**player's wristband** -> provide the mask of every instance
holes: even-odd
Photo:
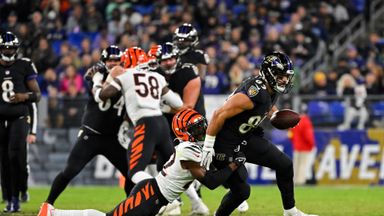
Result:
[[[104,101],[100,99],[100,93],[102,89],[103,88],[99,88],[95,91],[94,98],[97,103],[101,103]]]
[[[215,142],[216,136],[213,136],[206,134],[204,143],[204,147],[212,148],[213,147]]]
[[[27,95],[28,93],[28,97],[27,101],[30,102],[36,102],[37,100],[37,94],[34,92],[28,92]]]

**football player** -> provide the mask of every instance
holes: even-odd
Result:
[[[169,88],[178,94],[182,98],[184,105],[188,108],[194,109],[205,117],[204,97],[202,93],[201,83],[201,79],[198,74],[197,69],[193,64],[183,64],[178,57],[178,52],[174,44],[168,42],[161,45],[160,50],[157,56],[159,68],[157,71],[165,77],[168,83]],[[210,212],[206,205],[195,198],[198,194],[192,190],[187,190],[186,193],[192,204],[192,213],[197,213],[202,215],[206,215]],[[171,125],[174,114],[174,110],[170,109],[170,107],[163,103],[162,110],[170,125]],[[168,213],[178,215],[180,211],[180,204],[182,204],[175,199],[173,210],[167,209]],[[171,137],[175,138],[174,133]]]
[[[201,77],[205,76],[206,67],[209,63],[209,57],[203,50],[197,49],[199,42],[198,34],[196,29],[192,25],[188,23],[184,23],[175,30],[173,37],[173,43],[177,48],[178,52],[179,60],[182,64],[188,63],[193,65],[198,68],[198,72]]]
[[[66,166],[63,171],[56,176],[53,182],[48,196],[45,202],[53,205],[57,198],[62,193],[69,183],[85,166],[89,162],[97,155],[103,155],[126,177],[128,168],[126,156],[126,150],[119,143],[117,135],[125,113],[124,104],[124,99],[122,95],[118,94],[104,101],[100,101],[97,96],[93,94],[92,90],[101,87],[105,82],[111,69],[115,66],[120,64],[122,53],[117,46],[111,45],[101,52],[101,61],[89,69],[86,74],[86,79],[89,80],[89,92],[90,96],[86,106],[82,121],[82,125],[79,131],[77,140],[69,155]],[[131,181],[126,180],[124,189],[127,197],[134,185]]]
[[[117,94],[122,94],[126,102],[125,106],[128,116],[134,126],[134,135],[128,147],[128,178],[132,180],[135,184],[145,179],[152,177],[144,170],[151,160],[153,152],[156,152],[157,157],[158,171],[173,152],[173,148],[168,125],[160,109],[160,100],[163,99],[172,107],[177,110],[183,106],[182,100],[172,91],[168,88],[164,77],[157,73],[148,72],[148,58],[146,53],[141,48],[133,47],[126,50],[122,58],[123,67],[119,66],[114,67],[110,74],[113,80],[110,84],[96,90],[95,94],[98,101],[105,101]]]
[[[215,167],[221,168],[226,166],[237,150],[243,151],[247,158],[247,162],[268,167],[276,171],[276,181],[281,194],[284,210],[284,216],[301,216],[308,215],[295,208],[293,176],[293,167],[291,159],[268,140],[263,137],[263,129],[258,125],[267,117],[271,117],[273,113],[277,110],[275,103],[279,95],[288,93],[291,89],[294,74],[293,65],[288,56],[279,52],[275,52],[266,56],[261,64],[260,76],[253,76],[243,81],[239,87],[231,94],[223,106],[217,109],[214,113],[208,127],[204,143],[202,158],[202,164],[208,169],[212,160]],[[230,190],[223,199],[216,213],[217,216],[225,216],[230,215],[237,206],[249,197],[250,193],[250,187],[247,181],[247,171],[245,166],[240,166],[225,183]]]
[[[207,171],[200,165],[202,149],[201,143],[204,139],[206,127],[207,127],[205,118],[200,114],[193,110],[189,109],[185,109],[178,112],[173,119],[172,128],[180,144],[176,148],[176,152],[174,152],[159,174],[154,178],[145,179],[137,184],[132,191],[129,197],[118,205],[110,213],[105,213],[95,210],[59,210],[48,204],[43,204],[40,211],[42,216],[65,216],[69,215],[74,216],[92,215],[93,216],[113,216],[117,215],[126,216],[153,216],[157,214],[162,215],[163,206],[179,197],[181,193],[185,191],[192,182],[196,179],[206,186],[210,189],[214,189],[226,180],[237,168],[242,166],[245,162],[245,155],[240,151],[234,156],[233,160],[220,170],[214,170]]]
[[[21,179],[26,179],[27,155],[26,141],[29,130],[28,117],[29,113],[28,108],[28,104],[39,101],[41,96],[40,90],[36,80],[37,74],[36,68],[31,60],[27,58],[17,58],[20,43],[17,37],[11,32],[6,32],[0,35],[0,80],[1,84],[0,111],[0,158],[2,158],[2,172],[11,174],[6,177],[7,204],[4,212],[16,212],[20,210],[19,199],[19,193],[22,186]]]

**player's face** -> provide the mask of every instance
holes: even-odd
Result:
[[[17,50],[17,48],[9,48],[1,47],[0,50],[0,52],[4,55],[8,57],[10,57],[16,54]]]
[[[106,61],[106,65],[109,70],[118,65],[120,65],[120,59],[110,59]]]
[[[289,77],[286,75],[277,75],[276,77],[277,85],[281,87],[285,87],[288,83],[289,81]]]
[[[173,58],[164,59],[166,60],[161,60],[160,64],[161,68],[165,70],[169,70],[173,69],[176,64],[176,58],[172,57]]]

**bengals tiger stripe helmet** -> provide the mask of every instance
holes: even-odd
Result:
[[[133,47],[126,49],[121,57],[121,59],[120,61],[122,65],[125,69],[132,68],[133,68],[139,65],[143,66],[143,63],[145,66],[148,62],[148,57],[144,50],[142,48],[138,47]]]
[[[184,109],[175,114],[175,115],[172,122],[172,129],[177,138],[184,141],[189,141],[193,142],[200,141],[204,141],[207,127],[207,122],[204,116],[203,116],[194,110],[192,109]]]

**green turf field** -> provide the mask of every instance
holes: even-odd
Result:
[[[295,192],[296,196],[297,207],[307,212],[314,213],[324,216],[384,216],[384,187],[369,187],[343,186],[333,187],[297,187]],[[59,198],[56,203],[55,207],[65,209],[77,209],[92,208],[104,211],[109,211],[124,198],[123,190],[116,187],[68,187]],[[249,212],[242,216],[263,216],[282,215],[282,208],[278,190],[276,186],[258,186],[252,188],[251,196],[249,200],[250,208]],[[22,213],[18,214],[6,214],[1,212],[0,215],[23,216],[37,215],[40,203],[45,199],[48,193],[48,187],[30,189],[31,200],[27,203],[22,205]],[[224,188],[220,188],[214,191],[203,190],[203,194],[204,200],[212,212],[217,206],[225,192]],[[188,215],[190,206],[188,201],[184,196],[183,215]],[[240,215],[236,211],[233,215]]]

